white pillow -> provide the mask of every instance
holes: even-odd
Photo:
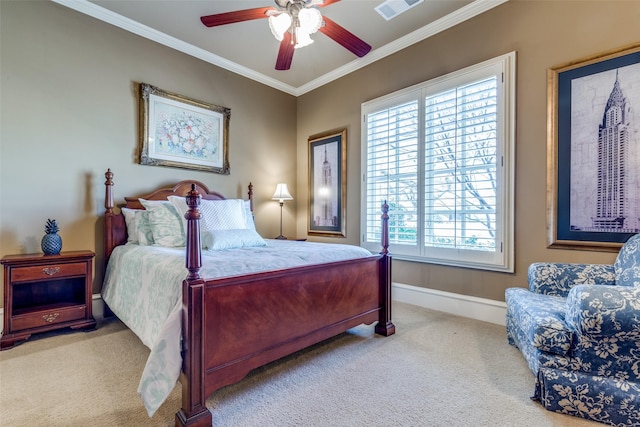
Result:
[[[201,215],[201,232],[214,230],[241,229],[247,228],[244,201],[240,199],[226,199],[224,200],[201,200],[199,208]],[[184,229],[186,230],[187,224],[186,218],[184,217],[188,209],[185,198],[177,196],[169,196],[168,198],[177,211],[183,222]]]
[[[213,250],[217,250],[248,247],[256,247],[267,246],[267,243],[256,231],[248,229],[228,229],[224,230],[210,230],[205,232],[201,232],[202,246],[207,249]]]
[[[169,201],[151,201],[139,199],[141,203],[146,209],[149,224],[153,238],[153,244],[166,247],[184,247],[186,244],[185,235],[182,222],[177,211]]]
[[[245,225],[246,229],[256,230],[255,226],[253,213],[251,210],[251,204],[250,200],[245,200],[244,203]]]

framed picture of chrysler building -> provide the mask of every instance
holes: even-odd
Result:
[[[637,44],[548,70],[548,130],[547,199],[549,247],[589,250],[616,251],[632,235],[640,232],[640,44]]]
[[[346,129],[311,136],[308,140],[309,144],[309,210],[308,235],[323,235],[329,237],[346,237]]]

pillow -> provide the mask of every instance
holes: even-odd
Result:
[[[140,214],[140,221],[138,224],[138,230],[137,234],[140,245],[153,245],[154,243],[153,236],[150,223],[149,222],[149,211],[143,210]]]
[[[201,223],[200,228],[202,232],[214,230],[237,229],[246,229],[246,217],[244,201],[240,199],[226,199],[224,200],[201,200],[199,208],[201,215]],[[188,210],[185,197],[169,196],[168,199],[174,207],[183,221],[183,226],[186,231],[187,220],[184,216]]]
[[[135,209],[125,208],[121,208],[121,211],[124,217],[127,231],[127,243],[139,244],[138,232],[139,224],[141,220],[141,215],[139,214],[144,211]]]
[[[153,244],[166,247],[184,247],[186,243],[182,222],[177,211],[169,201],[151,201],[139,199],[141,203],[146,209],[149,224],[153,238]]]
[[[245,200],[244,203],[245,226],[245,228],[250,229],[255,231],[256,230],[255,226],[253,213],[251,209],[251,201],[249,200]]]
[[[153,237],[148,219],[148,211],[144,210],[136,209],[122,208],[121,210],[124,216],[127,229],[127,242],[129,243],[143,245],[153,245]]]
[[[267,246],[266,241],[254,230],[246,229],[241,229],[211,230],[205,232],[201,232],[202,246],[207,249],[214,250],[230,249],[234,248]]]

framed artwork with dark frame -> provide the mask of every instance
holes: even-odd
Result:
[[[346,237],[346,231],[346,129],[313,136],[308,139],[309,147],[309,212],[308,235],[320,235],[332,237]]]
[[[143,165],[151,165],[175,167],[207,171],[220,174],[229,174],[228,140],[230,109],[171,93],[145,83],[140,83],[140,142],[139,163]]]
[[[554,68],[548,71],[547,205],[549,248],[609,251],[617,251],[630,236],[640,232],[640,43]]]

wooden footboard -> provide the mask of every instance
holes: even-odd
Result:
[[[336,335],[360,324],[378,322],[375,328],[376,333],[386,336],[396,333],[391,318],[391,257],[388,251],[388,206],[384,203],[382,218],[382,253],[368,258],[207,281],[200,277],[201,257],[199,234],[199,197],[194,187],[187,196],[187,261],[188,276],[183,283],[183,321],[184,365],[180,381],[182,385],[182,408],[176,415],[176,426],[211,426],[212,420],[211,412],[206,408],[206,398],[220,388],[239,381],[253,369]]]

